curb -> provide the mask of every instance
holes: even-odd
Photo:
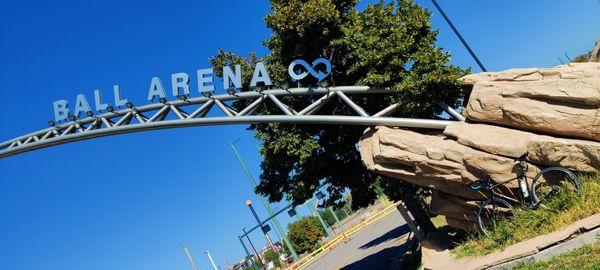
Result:
[[[574,238],[542,250],[535,254],[524,257],[507,262],[497,265],[485,269],[494,270],[500,270],[511,269],[519,264],[527,264],[539,261],[549,260],[555,256],[563,254],[586,245],[595,243],[600,241],[600,227],[585,233]]]

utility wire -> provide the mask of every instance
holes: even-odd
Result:
[[[446,15],[442,9],[439,5],[436,0],[432,0],[432,1],[436,8],[440,13],[454,32],[465,47],[477,63],[482,71],[487,72],[487,70],[467,43],[451,21]]]

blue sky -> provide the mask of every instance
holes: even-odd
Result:
[[[243,202],[251,198],[262,218],[267,216],[227,143],[237,139],[240,152],[246,159],[256,177],[259,173],[260,160],[252,134],[243,125],[166,130],[107,137],[44,149],[0,160],[0,269],[191,269],[181,246],[188,245],[201,268],[206,270],[210,264],[201,251],[210,250],[219,265],[225,266],[225,256],[233,263],[244,255],[236,236],[244,226],[254,226],[253,217]],[[91,96],[96,88],[109,92],[113,84],[120,84],[123,94],[137,104],[144,102],[151,77],[158,76],[167,83],[171,73],[182,72],[193,74],[196,69],[209,67],[208,58],[221,48],[243,54],[253,50],[262,56],[268,52],[260,43],[270,35],[261,18],[269,11],[268,1],[144,1],[142,5],[123,1],[0,1],[0,141],[44,127],[53,116],[52,101],[63,98],[73,101],[78,92]],[[557,65],[565,52],[571,57],[592,46],[594,40],[600,36],[600,2],[593,0],[567,1],[439,1],[489,70],[520,67]],[[479,70],[435,10],[432,24],[440,30],[439,45],[452,52],[454,64]],[[265,244],[260,234],[252,234],[253,241],[259,245]],[[425,7],[432,9],[431,1],[420,0]]]

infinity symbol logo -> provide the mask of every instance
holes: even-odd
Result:
[[[326,78],[331,72],[331,64],[327,59],[323,58],[318,58],[312,62],[312,67],[306,61],[299,59],[295,60],[291,62],[288,68],[288,72],[291,78],[297,81],[302,79],[306,77],[310,73],[314,77],[320,81]],[[325,72],[315,70],[314,68],[319,64],[323,64],[325,67]],[[298,65],[304,67],[305,71],[297,73],[293,69]]]

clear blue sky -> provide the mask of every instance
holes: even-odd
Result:
[[[204,127],[157,131],[108,137],[53,147],[0,160],[0,269],[191,269],[180,246],[187,244],[203,270],[210,266],[202,251],[209,249],[218,264],[225,266],[225,256],[232,262],[242,258],[243,251],[236,237],[244,226],[254,226],[253,218],[244,204],[245,199],[259,201],[228,146],[228,142],[240,138],[239,149],[256,177],[259,173],[259,158],[252,135],[243,125],[222,127]],[[52,116],[52,101],[63,97],[72,101],[79,92],[92,96],[94,88],[109,91],[115,82],[121,85],[123,94],[138,104],[143,103],[151,77],[160,76],[165,83],[174,72],[193,73],[196,69],[208,67],[208,58],[221,48],[244,54],[252,50],[263,56],[267,51],[260,43],[270,35],[261,18],[270,10],[266,1],[144,1],[140,5],[127,1],[14,1],[0,0],[0,141],[44,127]],[[519,67],[556,65],[566,51],[571,56],[591,46],[600,35],[600,3],[595,0],[563,1],[460,1],[438,0],[486,65],[491,70]],[[463,67],[475,66],[438,14],[434,10],[433,25],[441,30],[439,44],[453,53],[453,61]],[[261,236],[254,233],[253,238],[258,245],[265,244]],[[422,4],[431,9],[430,1],[420,0]],[[263,207],[257,207],[259,214],[266,217]]]

